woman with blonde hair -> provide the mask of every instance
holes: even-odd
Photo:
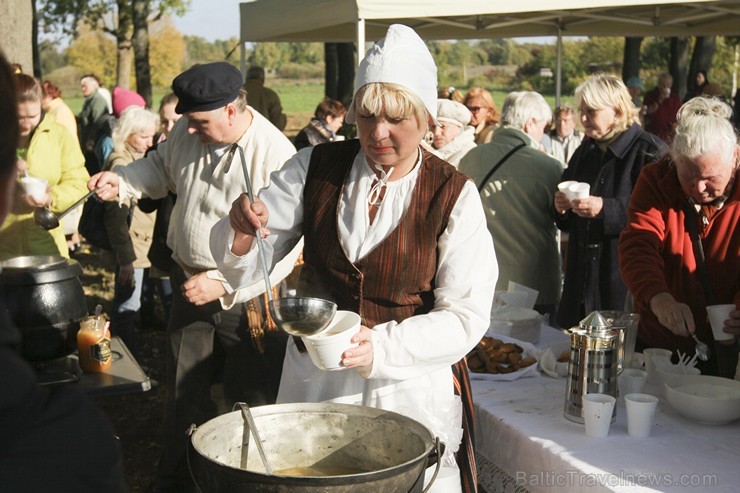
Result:
[[[136,353],[134,330],[136,316],[141,306],[141,292],[144,279],[144,271],[151,266],[147,256],[152,243],[156,214],[142,212],[135,203],[121,206],[114,202],[105,202],[104,222],[117,267],[114,292],[113,309],[111,316],[111,330],[114,335],[119,335],[131,350]],[[123,111],[112,132],[112,137],[114,149],[107,161],[105,168],[114,170],[143,157],[145,153],[152,145],[154,136],[160,123],[159,115],[147,109],[137,106],[131,106]]]
[[[342,362],[347,371],[327,372],[314,367],[299,339],[289,339],[277,402],[329,402],[356,403],[408,414],[421,409],[432,409],[438,424],[427,423],[436,433],[449,437],[451,450],[459,448],[457,460],[442,461],[452,476],[460,464],[463,491],[476,491],[474,457],[462,429],[472,432],[467,374],[463,356],[478,343],[488,327],[494,287],[498,273],[493,246],[476,186],[453,167],[422,148],[421,143],[437,113],[436,66],[425,44],[411,28],[396,24],[366,53],[355,79],[355,95],[345,120],[357,124],[359,138],[301,150],[278,171],[253,205],[243,194],[234,201],[229,217],[223,218],[211,231],[211,249],[221,271],[232,286],[250,285],[260,279],[260,265],[252,239],[265,228],[269,211],[269,256],[278,259],[304,236],[304,261],[297,293],[334,301],[340,309],[359,313],[363,325],[351,341],[358,346],[345,350]],[[454,395],[455,386],[462,388],[463,404]]]
[[[481,144],[490,142],[494,132],[498,125],[500,120],[500,114],[494,101],[489,91],[481,87],[474,87],[469,89],[464,98],[463,103],[468,109],[472,115],[470,123],[475,129],[475,140],[476,144]]]
[[[557,320],[562,327],[571,327],[593,310],[623,310],[628,290],[620,276],[617,255],[617,242],[627,220],[626,211],[632,189],[644,165],[658,159],[668,148],[658,137],[644,131],[639,124],[638,113],[621,78],[608,74],[597,74],[590,77],[576,88],[575,95],[585,133],[589,137],[577,149],[562,177],[562,181],[586,182],[590,187],[588,196],[571,200],[562,192],[556,192],[554,199],[556,223],[561,230],[569,233],[565,279]]]

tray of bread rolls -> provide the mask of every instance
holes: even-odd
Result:
[[[537,348],[529,343],[495,333],[490,332],[480,340],[474,349],[470,351],[466,357],[470,372],[470,379],[487,380],[511,381],[524,377],[538,375],[537,362]]]

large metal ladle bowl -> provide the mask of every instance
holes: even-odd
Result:
[[[277,299],[273,297],[268,268],[263,243],[263,239],[258,232],[255,236],[261,260],[262,269],[268,297],[269,311],[276,325],[289,334],[295,336],[310,336],[318,333],[328,326],[336,314],[337,305],[330,301],[318,298],[302,297],[286,297]],[[233,159],[234,152],[238,149],[245,178],[248,198],[254,204],[252,188],[246,161],[243,149],[237,144],[233,144],[230,150],[230,159]]]
[[[34,222],[43,229],[48,230],[57,228],[60,224],[60,220],[71,211],[83,203],[99,189],[95,188],[88,193],[68,208],[58,215],[56,215],[47,208],[37,207],[34,211]]]

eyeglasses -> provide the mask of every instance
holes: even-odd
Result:
[[[470,112],[474,113],[480,111],[481,109],[485,109],[483,107],[475,106],[467,106],[467,108]]]

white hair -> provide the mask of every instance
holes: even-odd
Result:
[[[158,114],[139,106],[130,106],[123,111],[120,117],[117,121],[112,132],[112,138],[115,150],[120,151],[124,149],[127,139],[133,134],[148,130],[153,124],[155,131],[161,119]]]
[[[678,113],[674,139],[672,143],[671,152],[674,159],[686,158],[692,160],[705,155],[719,153],[721,158],[728,161],[732,160],[734,151],[737,145],[737,136],[733,126],[729,120],[732,114],[732,109],[719,99],[701,96],[691,99],[681,107]]]
[[[552,112],[550,107],[542,95],[536,92],[530,91],[511,92],[505,99],[503,103],[501,121],[502,125],[509,125],[523,130],[526,123],[533,118],[537,121],[551,121],[552,117]]]

